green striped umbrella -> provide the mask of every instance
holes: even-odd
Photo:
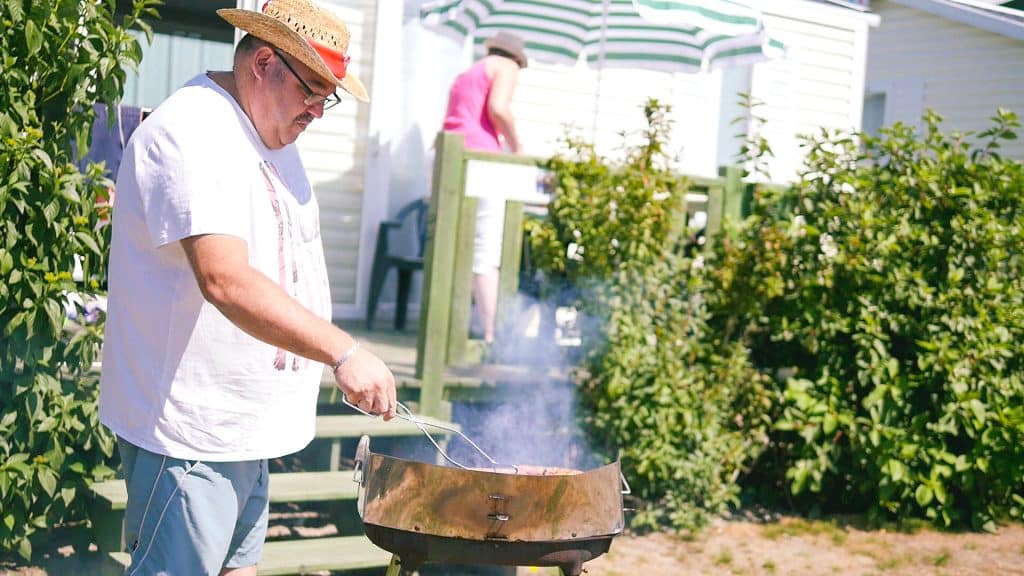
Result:
[[[421,10],[421,20],[426,26],[460,41],[470,34],[479,48],[485,39],[502,29],[523,36],[529,57],[538,61],[573,65],[582,57],[592,67],[640,68],[673,72],[691,72],[750,63],[782,55],[783,45],[767,36],[758,12],[739,2],[719,0],[441,0],[425,5]]]

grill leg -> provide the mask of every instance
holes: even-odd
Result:
[[[569,564],[563,565],[559,567],[563,576],[580,576],[582,573],[582,562],[575,562]]]
[[[401,576],[402,571],[401,568],[401,560],[397,555],[393,555],[385,576]]]

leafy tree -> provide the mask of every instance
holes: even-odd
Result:
[[[31,536],[53,524],[84,519],[83,487],[113,474],[105,464],[112,455],[113,439],[96,421],[96,377],[90,370],[101,342],[101,323],[71,325],[66,322],[65,306],[75,307],[79,318],[86,316],[81,303],[100,289],[109,234],[99,205],[110,184],[100,166],[90,166],[83,175],[76,167],[71,142],[85,152],[94,116],[93,103],[118,101],[125,79],[125,68],[138,66],[142,49],[127,29],[138,28],[152,35],[140,17],[153,13],[153,0],[134,0],[120,22],[115,15],[115,0],[56,0],[49,2],[7,0],[0,3],[0,73],[6,86],[0,93],[0,389],[0,549],[15,551],[27,559],[32,555]],[[72,278],[76,256],[80,257],[85,281],[77,284]]]

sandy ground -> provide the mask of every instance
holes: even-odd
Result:
[[[777,523],[721,522],[691,541],[663,534],[640,537],[623,536],[615,538],[610,553],[585,564],[589,576],[690,575],[824,575],[839,574],[852,576],[889,575],[923,576],[928,575],[970,576],[993,575],[1024,575],[1024,527],[1018,525],[1002,527],[997,534],[959,533],[941,533],[925,530],[910,534],[881,530],[867,531],[834,523],[784,519]],[[520,574],[530,574],[530,569],[520,569]]]
[[[622,535],[614,539],[609,553],[584,565],[587,576],[791,575],[908,576],[1024,576],[1024,525],[1003,526],[996,534],[964,533],[942,533],[924,529],[913,534],[881,530],[866,530],[834,521],[810,521],[784,517],[776,522],[719,521],[698,537],[688,539],[665,534],[639,536]],[[0,560],[0,575],[37,576],[95,573],[94,563],[84,558],[70,565],[71,558],[53,558],[30,567]],[[520,567],[516,576],[549,576],[557,574],[553,569]],[[309,533],[304,536],[329,535]]]

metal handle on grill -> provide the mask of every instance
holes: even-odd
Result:
[[[455,433],[468,443],[490,462],[496,466],[503,466],[490,456],[472,440],[459,430],[452,427],[424,420],[412,413],[410,409],[401,402],[397,402],[397,408],[406,413],[396,412],[396,416],[413,423],[426,437],[446,460],[457,467],[468,470],[470,468],[452,459],[447,453],[434,439],[424,426],[428,426]],[[367,412],[349,401],[346,394],[342,391],[341,398],[344,404],[364,415],[374,418],[380,417],[380,415]],[[518,467],[511,465],[515,469],[518,473]]]
[[[366,435],[362,435],[356,449],[353,474],[353,480],[357,485],[357,492],[356,497],[357,511],[361,519],[364,515],[365,499],[363,489],[365,482],[365,471],[369,454],[369,444],[370,438]]]

